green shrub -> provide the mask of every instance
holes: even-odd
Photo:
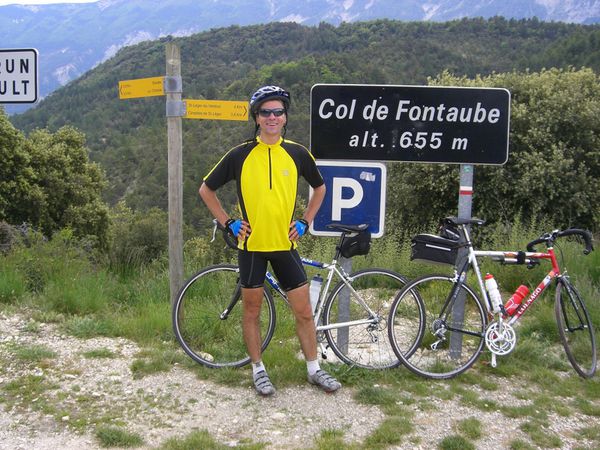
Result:
[[[16,229],[9,224],[3,221],[0,221],[0,254],[6,253],[10,250],[17,240],[18,233]]]
[[[108,254],[111,269],[121,273],[128,273],[162,256],[168,248],[168,223],[167,214],[157,208],[153,208],[146,212],[134,212],[121,202],[114,209],[111,216],[111,224],[109,232],[110,237]]]
[[[26,285],[24,277],[16,267],[0,256],[0,303],[14,303],[22,297],[26,291]]]
[[[99,271],[78,273],[74,270],[73,276],[59,278],[50,282],[44,292],[43,296],[52,309],[61,313],[82,315],[98,313],[103,310],[111,310],[110,302],[112,298],[111,291],[113,287],[113,281],[107,273]]]

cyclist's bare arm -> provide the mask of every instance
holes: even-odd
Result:
[[[229,216],[223,208],[217,196],[216,191],[210,188],[203,182],[199,190],[200,196],[213,216],[220,224],[224,226],[229,218]],[[250,225],[246,221],[242,221],[239,237],[241,240],[251,233]]]
[[[325,184],[324,184],[314,189],[313,190],[313,194],[310,199],[308,203],[307,207],[304,213],[303,218],[310,224],[314,219],[324,199],[326,191]]]
[[[230,218],[223,208],[217,196],[215,191],[210,188],[203,182],[199,190],[199,194],[202,199],[213,216],[222,226]]]
[[[303,219],[309,224],[313,221],[316,214],[321,205],[324,198],[326,189],[324,184],[313,189],[313,194],[310,198],[306,209],[303,215]],[[290,227],[289,238],[292,242],[298,240],[300,236],[297,231],[295,227],[296,220],[291,222]]]

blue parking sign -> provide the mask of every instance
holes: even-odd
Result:
[[[339,233],[328,230],[326,226],[331,223],[340,223],[348,225],[367,223],[372,234],[372,237],[377,238],[383,236],[384,226],[386,195],[386,165],[377,162],[333,161],[325,161],[317,160],[317,164],[325,182],[326,190],[326,196],[310,228],[311,234],[319,236],[338,236]]]

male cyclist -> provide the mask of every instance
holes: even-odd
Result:
[[[342,384],[319,367],[317,356],[316,332],[310,304],[307,277],[296,248],[298,239],[304,235],[322,203],[325,193],[325,185],[313,157],[305,147],[285,138],[290,97],[290,93],[277,86],[263,86],[253,94],[250,101],[250,111],[255,124],[254,138],[230,149],[204,179],[199,191],[201,197],[214,217],[238,239],[238,259],[242,289],[243,315],[242,324],[243,336],[252,364],[254,385],[258,393],[266,396],[274,394],[275,390],[262,361],[260,327],[259,321],[267,263],[271,266],[281,285],[286,292],[296,321],[296,331],[307,365],[308,381],[328,392],[336,391]],[[216,194],[218,188],[234,179],[236,183],[241,218],[230,218],[223,208]],[[314,189],[302,218],[294,218],[299,177],[303,177]]]

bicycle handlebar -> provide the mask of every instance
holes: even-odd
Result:
[[[541,243],[545,243],[548,247],[552,246],[557,239],[561,237],[573,236],[574,235],[579,236],[583,239],[585,246],[583,253],[586,255],[593,251],[592,236],[590,232],[586,230],[573,228],[561,231],[556,229],[550,233],[546,233],[527,244],[527,251],[531,252],[535,251],[534,247]]]

